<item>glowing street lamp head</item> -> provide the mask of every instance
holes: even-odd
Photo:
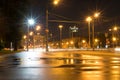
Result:
[[[113,30],[116,31],[117,31],[117,27],[114,27]]]
[[[60,0],[54,0],[53,3],[54,5],[58,5],[58,4]]]
[[[62,28],[64,27],[61,25],[59,25],[60,30]]]
[[[24,35],[23,38],[26,39],[27,37],[28,36]]]
[[[72,44],[74,44],[74,42],[72,41],[69,42]]]
[[[28,33],[30,34],[31,37],[33,34],[33,32]]]
[[[41,26],[37,26],[36,29],[37,31],[41,29]]]
[[[88,22],[92,21],[92,18],[91,17],[87,17],[86,20]]]
[[[35,23],[33,19],[29,19],[28,22],[29,25],[33,25]]]
[[[85,43],[87,41],[83,40],[82,39],[82,43]]]
[[[99,17],[100,13],[98,12],[94,14],[95,19],[96,18]]]
[[[96,38],[95,41],[96,42],[100,41]]]
[[[115,42],[117,40],[116,37],[114,37],[111,39]]]

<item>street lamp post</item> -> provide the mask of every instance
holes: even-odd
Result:
[[[94,31],[95,33],[94,28],[94,20],[99,17],[100,13],[96,12],[98,13],[93,14],[95,15],[91,17],[93,18],[89,17],[87,17],[86,20],[88,23],[88,28],[89,40],[89,46],[91,46],[90,43],[90,22],[92,21],[93,22],[92,27],[92,47],[94,51]]]
[[[92,38],[93,46],[92,44],[93,50],[94,52],[94,44],[95,46],[94,39],[94,31],[95,33],[94,24],[94,19],[98,18],[100,14],[100,13],[97,12],[95,13],[93,19],[94,17],[93,21],[92,32]]]
[[[49,33],[48,26],[48,7],[46,10],[46,31],[45,29],[46,35],[46,52],[50,51],[48,49],[48,31]]]
[[[32,39],[33,49],[34,51],[34,45],[35,47],[34,42],[34,36],[35,34],[32,30],[29,34],[31,37],[32,35]]]
[[[115,44],[117,40],[117,38],[115,37],[112,38],[113,42],[113,47],[114,49],[116,45]]]
[[[27,48],[26,46],[28,52],[29,48],[29,26],[28,24],[27,33]]]
[[[99,43],[98,45],[99,40],[97,39],[98,38],[94,39],[95,44],[93,45],[95,46],[96,43],[96,48],[99,48]]]
[[[28,19],[28,23],[27,34],[27,52],[29,49],[29,26],[34,24],[35,23],[33,19]]]
[[[93,19],[92,31],[92,46],[94,52],[94,21]]]
[[[117,33],[118,29],[119,28],[115,26],[112,30],[112,35],[113,39],[112,37],[113,43],[113,47],[117,46],[117,42],[118,38],[117,40],[118,37],[116,33]]]
[[[118,40],[119,36],[118,31],[119,28],[120,29],[120,28],[117,27],[116,25],[114,28],[114,35],[116,38],[116,43],[115,41],[116,46],[118,46],[117,43],[118,45]]]
[[[48,2],[46,5],[46,31],[45,29],[46,35],[46,52],[48,52],[49,51],[48,46],[48,35],[49,31],[48,26]],[[54,0],[53,3],[54,5],[58,5],[58,4],[60,0]]]
[[[62,48],[62,30],[63,26],[61,25],[59,25],[60,33],[60,43],[59,47]]]
[[[91,47],[90,36],[90,23],[92,20],[92,18],[91,17],[87,17],[86,20],[88,23],[88,39],[89,37],[88,42],[88,46]]]
[[[27,40],[26,42],[27,36],[25,34],[23,37],[24,41],[23,46],[24,44],[24,49],[26,49],[27,45],[26,47],[27,43],[26,45]]]
[[[38,25],[36,27],[36,35],[35,40],[36,38],[35,43],[35,44],[38,48],[40,46],[42,38],[41,37],[41,32],[40,34],[41,27],[42,26]]]
[[[38,25],[37,27],[36,25],[36,31],[39,31],[41,28],[42,27]]]

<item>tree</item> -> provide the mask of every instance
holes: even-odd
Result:
[[[21,21],[24,16],[21,14],[25,14],[26,7],[27,1],[28,0],[1,0],[1,1],[0,5],[1,3],[0,9],[1,7],[2,13],[5,15],[2,15],[3,19],[3,21],[0,25],[1,25],[0,27],[0,31],[4,31],[2,33],[4,34],[0,35],[0,37],[4,37],[5,43],[5,47],[10,47],[10,43],[12,42],[14,47],[15,52],[16,51],[18,47],[20,44],[19,44],[21,40],[22,36],[21,29],[22,28]],[[4,23],[5,20],[5,25]],[[6,31],[8,32],[5,32]]]

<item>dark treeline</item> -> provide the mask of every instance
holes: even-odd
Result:
[[[14,50],[18,50],[16,49],[20,48],[20,43],[22,36],[22,25],[23,27],[22,23],[21,23],[24,17],[25,12],[26,14],[27,5],[27,3],[28,5],[27,0],[0,0],[0,48],[5,48],[3,47],[10,48],[10,44],[12,41]]]

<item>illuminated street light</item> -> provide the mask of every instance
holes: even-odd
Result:
[[[116,26],[112,29],[115,31],[117,31],[118,28]]]
[[[95,39],[96,44],[99,40],[97,39]]]
[[[92,18],[91,17],[87,17],[86,20],[87,22],[91,22],[92,20]]]
[[[110,32],[111,30],[112,36],[113,46],[113,48],[115,43],[116,43],[116,47],[118,42],[117,41],[119,37],[118,31],[120,28],[119,27],[115,25],[112,29],[109,29]]]
[[[62,29],[64,27],[61,25],[59,25],[59,28]]]
[[[75,43],[72,41],[69,42],[73,45]]]
[[[54,0],[53,3],[54,5],[58,5],[58,4],[60,0]]]
[[[92,18],[91,17],[87,17],[86,20],[88,23],[88,35],[89,39],[88,42],[88,46],[91,47],[90,36],[90,23],[92,20]]]
[[[82,40],[82,43],[86,43],[86,40]]]
[[[27,52],[29,50],[29,46],[28,48],[29,44],[29,27],[30,25],[34,25],[35,21],[31,18],[32,19],[28,19],[28,23],[27,36],[28,36],[27,39]]]
[[[113,44],[113,49],[115,46],[116,41],[117,43],[117,38],[115,37],[112,38]]]
[[[37,26],[36,29],[37,31],[41,29],[41,26]]]
[[[48,35],[49,31],[48,26],[48,4],[47,2],[46,11],[46,31],[45,29],[46,33],[46,52],[48,52],[49,51],[48,46]],[[53,1],[54,5],[57,5],[58,4],[60,0],[55,0]]]
[[[95,46],[94,39],[94,31],[95,33],[94,24],[94,20],[99,17],[100,13],[99,12],[95,12],[97,13],[94,13],[93,21],[92,32],[92,37],[93,47],[92,45],[94,51],[94,44]]]
[[[115,42],[117,40],[116,37],[114,37],[111,39]]]
[[[94,20],[99,17],[100,13],[99,12],[95,12],[97,13],[93,13],[95,14],[91,17],[87,17],[86,20],[88,23],[88,28],[89,40],[89,46],[91,46],[90,43],[90,22],[92,21],[93,22],[92,29],[92,40],[93,44],[92,45],[94,51]]]
[[[27,37],[28,36],[24,35],[23,38],[26,39]]]
[[[29,25],[33,25],[35,23],[33,19],[29,19],[28,22]]]
[[[33,34],[32,30],[29,34],[31,37]]]
[[[60,46],[58,47],[62,48],[61,44],[62,46],[62,30],[63,26],[61,25],[58,26],[60,30]]]
[[[24,47],[25,50],[27,46],[26,44],[27,36],[25,34],[23,37],[24,41],[24,45],[23,43]],[[12,49],[12,46],[11,47]]]
[[[98,44],[99,40],[100,39],[95,38],[97,39],[94,39],[94,43],[95,41],[94,46],[96,46],[96,48],[99,48],[99,42]]]
[[[70,42],[66,42],[67,46],[69,43]]]
[[[98,12],[97,11],[94,15],[95,18],[99,17],[100,13]]]
[[[118,29],[119,28],[115,26],[115,27],[112,28],[114,29],[109,29],[109,31],[117,31]]]

